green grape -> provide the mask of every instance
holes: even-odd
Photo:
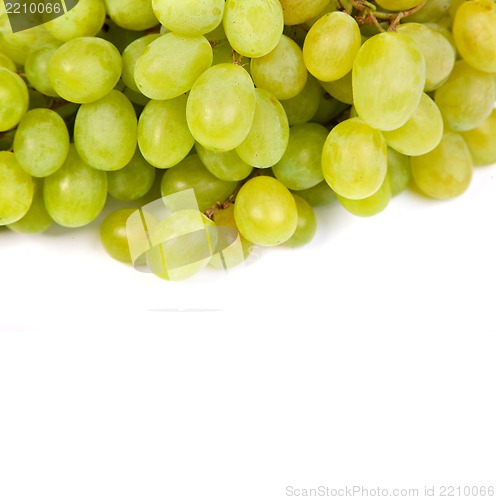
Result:
[[[207,170],[201,161],[198,155],[194,154],[184,159],[181,163],[167,170],[162,177],[161,188],[161,192],[163,197],[188,189],[193,188],[200,211],[204,212],[210,208],[218,202],[224,202],[235,190],[237,186],[237,182],[220,180]]]
[[[104,97],[94,102],[81,105],[76,116],[74,128],[74,142],[80,156],[87,164],[99,170],[111,171],[121,169],[130,162],[135,152],[137,145],[137,120],[134,108],[128,98],[119,91],[112,90]]]
[[[496,162],[496,108],[487,119],[482,122],[479,126],[471,130],[462,133],[462,137],[463,137],[468,146],[475,165],[489,165]]]
[[[370,38],[361,47],[354,61],[352,73],[354,104],[358,115],[372,127],[382,130],[392,130],[400,127],[409,119],[417,107],[424,89],[426,71],[424,57],[411,39],[404,35],[392,32],[384,32]]]
[[[340,79],[352,70],[354,59],[361,45],[361,36],[359,27],[354,18],[343,12],[332,12],[323,16],[312,26],[307,35],[303,47],[303,55],[306,67],[311,74],[321,81],[332,81]]]
[[[8,225],[9,229],[21,233],[40,233],[45,231],[52,225],[53,221],[49,215],[45,207],[43,197],[43,179],[33,178],[33,184],[34,190],[33,199],[29,209],[23,217],[14,223]]]
[[[287,25],[296,25],[301,24],[316,16],[326,9],[329,3],[329,0],[280,0],[283,9],[284,19],[284,23]]]
[[[375,215],[386,208],[392,196],[391,184],[387,174],[382,184],[376,192],[369,196],[361,199],[348,199],[337,194],[337,198],[341,205],[349,212],[357,216],[366,217]]]
[[[365,123],[359,118],[351,118],[340,123],[331,130],[325,142],[322,154],[322,168],[325,179],[336,193],[343,197],[351,199],[361,199],[372,195],[379,189],[383,182],[387,172],[387,144],[380,131],[374,129]]]
[[[29,101],[28,89],[23,79],[15,73],[5,68],[0,68],[0,132],[7,131],[16,126],[20,121],[28,109]]]
[[[106,172],[97,170],[86,164],[78,154],[75,146],[71,144],[67,158],[63,166],[55,173],[45,178],[44,189],[44,198],[46,209],[53,220],[61,226],[70,227],[80,227],[88,224],[98,217],[106,202],[108,186]]]
[[[196,151],[205,167],[215,176],[220,179],[226,181],[239,181],[244,179],[249,176],[253,169],[253,166],[243,161],[235,149],[230,151],[223,152],[210,150],[204,147],[200,144],[196,142],[195,147]]]
[[[354,103],[353,93],[352,78],[352,73],[351,71],[341,78],[337,80],[329,82],[320,82],[321,85],[327,93],[336,99],[342,102],[350,105]]]
[[[227,37],[222,23],[222,21],[216,28],[205,34],[205,36],[209,41],[212,44],[218,43],[222,41],[227,41]]]
[[[263,56],[272,51],[278,43],[284,27],[283,11],[279,0],[226,0],[223,21],[224,30],[229,41],[234,50],[244,56],[255,58]]]
[[[17,71],[16,66],[14,62],[11,58],[4,54],[0,52],[0,68],[5,68],[15,73]]]
[[[54,89],[48,75],[48,68],[50,60],[60,45],[48,46],[30,54],[26,60],[24,68],[26,77],[31,85],[42,94],[53,97],[58,97],[57,93]]]
[[[350,109],[349,105],[338,100],[334,98],[322,89],[319,106],[316,112],[310,121],[324,125],[328,124],[346,110]]]
[[[140,92],[136,84],[134,74],[137,61],[147,46],[162,35],[154,33],[139,38],[135,40],[126,47],[122,54],[123,67],[122,72],[122,79],[127,87],[136,92]]]
[[[186,119],[186,110],[187,98],[184,94],[173,99],[162,101],[151,100],[145,107],[139,118],[138,127],[138,143],[142,154],[149,163],[158,168],[169,168],[176,165],[186,157],[193,147],[195,140],[190,131]]]
[[[54,89],[62,98],[75,103],[89,103],[97,100],[109,93],[119,80],[122,69],[122,59],[116,47],[106,40],[90,37],[81,37],[69,41],[60,47],[55,53],[49,63],[48,70],[50,81]]]
[[[253,80],[256,86],[268,90],[278,99],[289,99],[299,94],[304,88],[307,80],[308,74],[303,58],[303,53],[299,46],[287,36],[283,35],[278,41],[277,46],[270,52],[264,56],[251,60],[250,67]]]
[[[176,0],[152,0],[152,6],[155,14],[162,24],[171,31],[178,34],[189,36],[202,35],[210,32],[220,25],[223,17],[225,2],[224,0],[189,0],[185,2],[179,2]]]
[[[496,81],[492,75],[473,68],[461,60],[456,62],[452,72],[447,81],[436,90],[434,99],[440,110],[447,125],[454,131],[465,131],[477,127],[491,114],[496,98]]]
[[[453,68],[455,61],[455,52],[449,41],[440,33],[423,24],[415,23],[407,23],[398,27],[397,32],[412,39],[423,55],[426,63],[426,70],[425,91],[431,91],[439,87],[449,76]]]
[[[391,186],[391,193],[393,197],[406,190],[409,185],[411,177],[411,172],[410,157],[402,154],[391,148],[388,148],[388,176]]]
[[[203,72],[211,66],[213,58],[212,49],[207,39],[202,36],[185,37],[168,32],[152,42],[144,49],[135,66],[134,76],[137,87],[145,95],[153,99],[161,100],[174,98],[190,90],[197,79]]]
[[[113,21],[119,26],[128,30],[138,31],[147,30],[159,24],[159,22],[154,13],[152,7],[150,0],[105,0],[105,6],[108,14]]]
[[[290,189],[295,190],[300,190],[307,189],[319,183],[324,179],[321,166],[322,156],[322,150],[327,138],[329,132],[324,126],[314,123],[306,123],[291,127],[287,149],[279,162],[272,167],[273,173],[280,182]]]
[[[113,258],[121,262],[128,263],[132,262],[128,241],[127,228],[126,224],[128,219],[136,210],[132,208],[123,208],[111,212],[102,222],[100,228],[100,238],[103,246],[107,253]]]
[[[108,192],[114,199],[124,201],[133,201],[143,197],[150,191],[154,183],[156,173],[156,169],[145,160],[137,148],[132,159],[125,167],[116,171],[111,171],[107,173],[108,183]]]
[[[297,195],[302,198],[306,201],[312,206],[321,206],[328,205],[332,203],[336,200],[336,195],[325,180],[310,188],[303,190],[298,190]]]
[[[289,136],[289,126],[287,116],[281,103],[269,92],[263,89],[255,89],[256,101],[256,105],[254,117],[249,133],[242,143],[236,147],[236,151],[242,160],[255,167],[262,168],[270,167],[279,161],[287,148]]]
[[[225,63],[211,67],[200,76],[195,83],[188,97],[186,113],[188,125],[195,140],[207,148],[220,151],[228,151],[239,146],[248,135],[253,121],[256,104],[255,90],[249,74],[241,66]]]
[[[130,88],[126,87],[123,91],[123,93],[133,104],[135,108],[137,115],[140,115],[144,108],[150,101],[150,99],[142,94],[141,92],[137,92],[130,89]]]
[[[385,9],[395,11],[402,11],[410,9],[423,2],[422,1],[416,0],[376,0],[377,4]]]
[[[286,113],[288,121],[290,126],[305,123],[312,120],[319,109],[319,107],[323,93],[318,81],[311,75],[309,75],[304,88],[297,96],[286,100],[280,101]]]
[[[408,17],[404,18],[405,23],[413,22],[418,23],[433,22],[437,21],[448,13],[451,5],[451,0],[427,0],[423,7],[419,10]]]
[[[137,39],[143,37],[146,33],[142,31],[134,31],[125,29],[117,25],[111,18],[107,17],[104,27],[98,35],[99,38],[106,40],[111,43],[122,53],[128,45]]]
[[[458,50],[463,59],[474,68],[481,71],[493,73],[496,72],[496,5],[493,0],[476,0],[462,3],[457,10],[454,18],[452,30],[455,43]]]
[[[51,106],[53,102],[51,98],[43,94],[32,88],[28,87],[29,101],[29,109],[32,110],[38,108],[47,108]]]
[[[45,177],[57,171],[64,163],[69,150],[69,133],[63,119],[54,111],[49,109],[37,108],[27,112],[19,124],[14,141],[14,151],[18,162],[26,172],[35,177]]]
[[[27,214],[34,196],[34,186],[33,181],[30,175],[26,173],[18,163],[13,153],[6,151],[0,151],[0,226],[11,224],[19,220]]]
[[[46,28],[54,38],[65,42],[78,37],[91,37],[97,34],[101,29],[104,24],[106,15],[105,6],[102,0],[79,0],[74,7],[65,14],[56,18],[47,15],[51,20],[45,23]]]
[[[213,60],[212,65],[215,65],[223,63],[233,63],[235,58],[234,53],[232,48],[227,40],[219,40],[221,41],[210,42],[212,46],[213,54]],[[245,68],[249,67],[249,65],[242,64]]]
[[[301,246],[310,242],[313,238],[316,232],[317,226],[317,222],[315,214],[310,204],[303,198],[297,195],[293,194],[296,204],[298,216],[297,225],[296,229],[292,236],[283,244],[286,246],[290,246],[292,247]]]
[[[473,164],[469,149],[460,134],[452,132],[446,132],[439,145],[429,153],[411,158],[412,177],[419,190],[428,196],[438,199],[449,199],[460,195],[468,188],[472,176]]]
[[[416,110],[406,123],[396,130],[382,132],[389,146],[401,153],[410,156],[415,156],[427,153],[436,147],[441,140],[443,133],[443,119],[440,111],[436,104],[428,95],[424,93]]]

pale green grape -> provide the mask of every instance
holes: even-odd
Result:
[[[270,167],[279,161],[287,148],[289,137],[289,126],[287,116],[281,103],[269,92],[263,89],[255,89],[256,99],[256,105],[254,117],[249,133],[242,143],[236,149],[237,153],[243,161],[255,167],[262,168]]]
[[[8,225],[9,229],[21,233],[40,233],[45,231],[52,225],[53,221],[49,215],[44,204],[43,193],[43,179],[33,178],[34,193],[32,202],[29,209],[23,217],[14,223]]]
[[[55,91],[66,100],[77,103],[89,103],[97,100],[109,93],[119,80],[122,69],[122,60],[119,52],[114,45],[107,41],[99,38],[81,37],[69,41],[60,47],[55,53],[49,63],[48,70],[50,81]]]
[[[42,94],[53,97],[58,97],[58,95],[49,79],[48,70],[49,63],[52,57],[61,44],[53,46],[48,46],[30,54],[26,60],[24,68],[26,77],[31,85]]]
[[[205,33],[205,37],[208,39],[211,44],[214,43],[222,41],[227,41],[227,37],[225,33],[224,28],[222,23],[220,23],[216,28],[211,31],[207,33]]]
[[[47,211],[53,220],[61,226],[70,227],[78,227],[86,225],[96,219],[101,212],[106,202],[108,186],[106,172],[97,170],[86,164],[78,154],[75,146],[71,144],[68,156],[63,166],[53,174],[45,178],[44,189],[44,200]]]
[[[185,37],[171,33],[167,33],[150,43],[144,50],[136,62],[134,74],[136,85],[141,92],[152,99],[162,100],[176,97],[190,90],[197,79],[203,72],[211,66],[213,58],[212,49],[207,39],[202,36]]]
[[[482,122],[479,126],[471,130],[462,133],[462,136],[467,144],[471,153],[475,165],[489,165],[496,162],[496,108],[487,119]]]
[[[187,98],[184,94],[173,99],[158,101],[152,100],[145,107],[139,118],[138,129],[138,143],[142,154],[149,163],[158,168],[169,168],[176,165],[186,157],[193,147],[195,140],[190,131],[186,119],[186,110]]]
[[[307,35],[303,47],[303,55],[306,67],[311,74],[321,81],[332,81],[340,79],[352,70],[354,59],[361,45],[361,36],[359,27],[354,18],[343,12],[333,12],[325,15],[312,26]]]
[[[286,25],[296,25],[304,23],[308,20],[316,16],[326,9],[329,3],[329,0],[280,0],[283,9],[284,17],[284,21]]]
[[[19,124],[14,141],[14,151],[18,162],[26,172],[35,177],[45,177],[57,171],[64,163],[69,150],[69,133],[63,119],[54,110],[38,108],[27,112]]]
[[[212,46],[213,54],[213,60],[212,65],[224,63],[234,63],[235,55],[231,46],[227,40],[219,40],[221,41],[210,42]],[[243,59],[243,65],[245,68],[249,68],[249,64],[245,64],[245,59]],[[249,59],[246,60],[249,62]]]
[[[33,181],[30,175],[26,173],[18,163],[13,152],[0,151],[0,226],[11,224],[19,220],[26,215],[31,205],[34,194],[34,186]]]
[[[19,75],[5,68],[0,68],[0,133],[9,130],[17,125],[27,111],[29,103],[29,96],[27,87],[24,81]]]
[[[293,194],[296,204],[298,216],[297,226],[292,236],[284,242],[284,245],[293,247],[305,245],[311,241],[316,233],[317,225],[316,217],[311,205],[304,199],[297,195]]]
[[[218,202],[224,202],[233,193],[237,186],[237,182],[229,181],[224,181],[216,177],[204,167],[198,155],[194,154],[184,159],[181,163],[167,170],[162,177],[161,188],[161,192],[163,197],[188,189],[193,188],[199,208],[203,212],[210,208]]]
[[[96,35],[100,30],[104,24],[106,15],[105,6],[102,0],[79,0],[75,6],[64,15],[54,18],[51,15],[51,20],[45,23],[45,27],[51,34],[55,38],[62,41],[67,41],[79,37],[90,37]]]
[[[416,110],[406,123],[396,130],[382,132],[389,146],[401,153],[410,156],[415,156],[427,153],[436,147],[441,140],[443,133],[443,119],[440,111],[436,104],[428,95],[424,93]]]
[[[393,130],[403,125],[411,116],[417,107],[425,85],[426,68],[423,56],[412,40],[404,35],[392,32],[385,32],[372,37],[365,42],[360,49],[354,61],[352,77],[354,104],[358,115],[372,127],[382,130]]]
[[[215,150],[228,151],[239,146],[248,135],[253,121],[256,104],[255,90],[249,74],[241,66],[225,63],[211,67],[200,76],[195,83],[188,97],[186,113],[188,125],[194,138],[205,147]]]
[[[467,146],[461,135],[453,132],[446,132],[439,145],[433,150],[425,155],[417,156],[411,158],[412,177],[420,191],[433,198],[440,199],[447,199],[455,197],[463,193],[468,187],[471,181],[473,166],[471,155]]]
[[[326,91],[322,89],[319,106],[316,112],[310,121],[324,125],[328,124],[339,115],[351,107],[349,105],[338,100],[329,95]]]
[[[230,181],[239,181],[245,179],[253,171],[253,166],[243,161],[235,149],[230,151],[223,152],[210,150],[204,147],[200,144],[196,143],[195,148],[204,166],[214,175],[221,180]]]
[[[327,93],[336,99],[342,102],[350,105],[354,103],[353,93],[352,78],[352,73],[351,71],[341,78],[337,80],[329,82],[320,82],[321,85]]]
[[[451,0],[427,0],[424,6],[419,10],[413,14],[403,19],[405,23],[413,22],[417,23],[434,22],[438,20],[447,14],[451,5]]]
[[[134,30],[139,31],[149,29],[159,24],[159,22],[154,13],[152,7],[150,0],[105,0],[105,4],[107,12],[111,19],[119,26],[128,30]]]
[[[374,129],[358,118],[351,118],[340,123],[332,129],[327,138],[322,153],[322,168],[325,179],[336,193],[343,197],[351,199],[361,199],[372,195],[379,189],[383,182],[387,172],[387,144],[380,131]]]
[[[223,21],[224,30],[229,41],[234,50],[244,56],[255,58],[263,56],[272,51],[278,43],[284,27],[283,11],[279,0],[226,0]]]
[[[476,0],[462,3],[457,10],[454,18],[452,30],[457,49],[464,60],[473,67],[478,70],[488,72],[496,72],[496,4],[491,0]]]
[[[292,98],[286,100],[282,100],[281,103],[286,113],[288,121],[290,126],[305,123],[312,120],[318,110],[321,103],[321,99],[323,94],[322,90],[317,80],[311,75],[309,75],[304,88],[299,94]]]
[[[108,193],[115,199],[125,201],[131,201],[136,200],[146,195],[152,187],[155,179],[156,169],[145,160],[138,148],[130,162],[124,168],[114,171],[107,172],[108,184]]]
[[[267,176],[259,176],[251,179],[244,184],[239,191],[236,198],[234,212],[236,224],[241,234],[248,240],[255,244],[265,246],[274,246],[285,242],[292,236],[296,229],[298,221],[298,214],[295,200],[290,191],[278,180]]]
[[[385,9],[395,11],[401,11],[410,9],[423,2],[420,0],[376,0],[377,4]]]
[[[276,47],[270,52],[264,56],[251,60],[250,67],[253,80],[257,87],[266,89],[272,93],[277,99],[289,99],[297,95],[303,90],[307,80],[308,72],[304,63],[302,50],[294,41],[283,34],[279,40]]]
[[[100,228],[100,238],[103,246],[107,253],[113,258],[121,262],[128,263],[132,262],[130,252],[126,225],[128,219],[136,210],[132,208],[123,208],[111,212],[102,222]]]
[[[135,105],[135,109],[137,109],[137,114],[139,115],[145,106],[150,102],[150,98],[146,97],[142,93],[138,91],[134,91],[126,86],[122,93]]]
[[[158,34],[150,34],[145,36],[144,36],[137,39],[128,45],[125,49],[122,54],[123,67],[122,72],[122,79],[127,87],[136,92],[140,92],[136,84],[134,75],[136,63],[139,58],[147,46],[161,36]]]
[[[13,72],[16,72],[16,66],[14,62],[11,58],[4,54],[0,52],[0,68],[4,68],[8,69]]]
[[[477,127],[491,114],[496,98],[496,81],[491,74],[474,69],[461,59],[456,62],[452,72],[446,82],[436,90],[434,98],[448,126],[454,131],[465,131]]]
[[[410,157],[402,154],[391,148],[388,148],[388,176],[391,186],[391,194],[394,196],[406,190],[410,182],[411,176],[411,172]]]
[[[137,39],[143,37],[146,33],[142,31],[134,31],[125,29],[116,24],[111,18],[107,17],[104,27],[97,37],[99,37],[111,43],[122,53],[128,45]]]
[[[163,25],[171,31],[175,33],[189,36],[200,35],[210,32],[220,25],[223,17],[225,2],[224,0],[188,0],[180,2],[176,0],[152,0],[152,7],[157,17]]]
[[[336,201],[336,196],[335,192],[331,189],[328,183],[325,180],[310,188],[303,190],[298,190],[297,195],[304,199],[312,206],[319,206],[328,205]]]
[[[329,132],[324,126],[314,123],[306,123],[291,127],[288,146],[280,161],[272,167],[273,172],[277,179],[290,189],[295,190],[300,190],[307,189],[319,183],[324,179],[321,166],[322,156],[322,150],[327,138]]]

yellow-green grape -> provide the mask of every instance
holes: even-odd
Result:
[[[454,18],[458,9],[460,6],[461,5],[467,1],[468,0],[451,0],[451,4],[449,8],[449,14],[451,19],[454,20]]]
[[[422,53],[426,63],[426,69],[425,92],[431,91],[439,87],[449,76],[453,68],[455,61],[455,52],[449,41],[440,33],[423,24],[415,23],[406,23],[398,27],[397,32],[411,38]]]
[[[255,90],[252,79],[245,69],[237,65],[225,63],[214,66],[205,71],[196,81],[188,97],[186,112],[188,126],[195,140],[207,148],[220,151],[229,151],[240,145],[248,135],[253,121],[256,104]]]
[[[322,168],[325,179],[336,193],[343,197],[351,199],[361,199],[372,195],[379,189],[383,182],[387,172],[387,144],[381,132],[371,127],[359,118],[351,118],[340,123],[332,129],[327,138],[322,151]]]
[[[411,177],[411,172],[410,157],[402,154],[391,148],[388,148],[388,171],[387,176],[389,179],[391,186],[391,193],[393,197],[406,190],[409,185]]]
[[[308,75],[307,81],[303,90],[296,96],[290,99],[280,101],[286,113],[288,122],[290,126],[305,123],[312,120],[319,109],[323,92],[318,82],[312,75]]]
[[[154,33],[139,38],[130,43],[124,50],[122,54],[123,69],[122,70],[122,80],[128,88],[136,92],[140,92],[136,84],[134,74],[137,61],[149,44],[161,36],[160,34]]]
[[[289,128],[288,119],[284,109],[280,102],[269,92],[263,89],[255,89],[256,101],[256,105],[254,117],[250,130],[247,136],[241,144],[237,146],[236,150],[241,159],[252,166],[260,168],[269,168],[280,160],[287,148],[289,137]]]
[[[142,94],[142,93],[138,91],[136,92],[126,86],[122,92],[125,96],[134,104],[138,114],[140,114],[142,110],[150,101],[150,99]]]
[[[234,212],[236,224],[241,234],[248,240],[255,244],[265,246],[274,246],[286,242],[293,234],[297,226],[298,218],[296,203],[292,194],[283,184],[276,179],[266,176],[259,176],[251,179],[244,184],[239,191],[236,198]]]
[[[186,110],[187,98],[185,94],[172,99],[161,101],[152,100],[145,107],[140,116],[138,124],[138,142],[141,152],[146,160],[155,167],[163,169],[176,165],[186,157],[193,147],[195,140],[189,129],[186,118]]]
[[[26,172],[35,177],[45,177],[57,171],[64,163],[68,153],[70,138],[65,122],[54,110],[38,108],[27,112],[19,124],[14,140],[14,151],[18,162]]]
[[[496,162],[496,108],[487,119],[482,122],[479,126],[471,130],[462,133],[462,136],[467,144],[471,153],[475,165],[489,165]]]
[[[312,206],[321,206],[328,205],[336,201],[336,196],[335,192],[331,189],[328,183],[325,180],[312,187],[305,190],[301,190],[297,191],[297,195],[304,199]]]
[[[236,57],[237,57],[234,52],[227,39],[223,40],[211,42],[213,53],[213,60],[212,65],[224,63],[233,63]],[[249,63],[250,59],[246,58],[242,58],[242,65],[245,69],[249,70]]]
[[[209,32],[205,34],[205,36],[209,41],[212,44],[218,43],[222,41],[227,41],[227,37],[222,23],[222,21],[216,28]]]
[[[136,85],[143,94],[152,99],[162,100],[176,97],[190,90],[199,76],[211,66],[213,58],[212,49],[207,39],[202,36],[185,37],[174,33],[166,33],[150,43],[143,51],[136,63],[134,74]]]
[[[102,222],[100,228],[100,238],[103,246],[107,253],[113,258],[121,262],[128,263],[132,262],[130,252],[126,226],[128,218],[137,210],[130,208],[125,208],[112,211]]]
[[[296,25],[301,24],[316,16],[326,9],[329,3],[329,0],[280,0],[283,9],[284,19],[284,23],[287,25]]]
[[[311,241],[316,233],[317,225],[316,217],[311,205],[304,199],[297,195],[293,194],[296,204],[298,216],[297,226],[293,234],[283,245],[293,247],[305,245]]]
[[[224,181],[216,177],[204,167],[198,155],[194,154],[184,159],[181,163],[167,170],[162,177],[161,186],[161,192],[163,197],[191,188],[194,190],[195,195],[200,211],[204,212],[213,206],[218,202],[225,202],[235,190],[237,186],[237,182],[231,181]]]
[[[6,151],[0,151],[0,226],[14,223],[26,215],[31,205],[34,194],[34,188],[33,181],[30,175],[25,172],[16,160],[14,153]]]
[[[156,173],[156,169],[145,160],[137,148],[136,151],[130,162],[123,168],[116,171],[111,171],[107,173],[108,183],[108,192],[114,199],[124,201],[133,201],[141,198],[149,192],[154,183]]]
[[[366,217],[375,215],[384,210],[387,206],[392,196],[391,184],[387,174],[379,189],[371,195],[362,199],[348,199],[337,194],[337,198],[341,205],[349,212],[357,216]]]
[[[303,48],[303,55],[305,64],[309,72],[318,79],[322,81],[331,81],[340,79],[352,70],[353,61],[361,45],[361,36],[359,27],[354,18],[343,12],[332,12],[324,16],[313,25],[306,36]]]
[[[121,55],[115,46],[103,39],[92,37],[81,37],[69,41],[57,49],[49,63],[48,70],[50,81],[54,89],[62,98],[75,103],[87,103],[95,101],[103,97],[110,92],[117,83],[121,75],[122,67]]]
[[[473,164],[469,149],[461,135],[454,132],[446,132],[440,144],[432,151],[424,155],[411,157],[411,167],[413,180],[420,191],[430,197],[438,199],[449,199],[460,195],[468,188],[472,176]]]
[[[102,0],[79,0],[74,7],[65,14],[59,17],[55,17],[47,15],[51,20],[44,25],[54,38],[65,42],[78,37],[90,37],[96,35],[101,29],[105,21],[106,13],[105,6]]]
[[[159,24],[154,12],[150,0],[105,0],[105,6],[108,14],[113,21],[119,26],[125,29],[130,30],[140,31],[149,29]]]
[[[16,126],[20,121],[28,109],[29,99],[28,89],[24,81],[20,76],[6,68],[0,68],[0,132],[8,131]]]
[[[454,131],[465,131],[477,127],[491,114],[496,98],[496,81],[491,74],[475,69],[462,60],[461,60],[456,62],[452,72],[447,81],[436,90],[434,99],[440,110],[447,125]]]
[[[76,116],[74,128],[74,141],[79,154],[87,164],[99,170],[112,171],[122,168],[130,162],[135,152],[137,145],[137,120],[135,111],[129,99],[119,91],[112,90],[104,97],[97,101],[81,105]]]
[[[397,11],[402,11],[410,9],[423,2],[420,0],[376,0],[376,3],[381,7],[388,10]]]
[[[16,66],[14,62],[11,58],[4,54],[0,52],[0,68],[5,68],[13,72],[16,72]]]
[[[289,99],[299,94],[304,88],[307,80],[308,72],[305,65],[301,48],[291,39],[284,34],[279,40],[277,46],[269,53],[262,57],[252,59],[250,64],[251,74],[254,82],[257,87],[265,89],[269,91],[277,98],[281,100],[285,99]]]
[[[213,175],[222,180],[227,181],[239,181],[244,179],[249,176],[253,169],[253,166],[242,160],[236,150],[236,149],[224,152],[210,150],[204,147],[200,144],[196,143],[195,148],[203,164]]]
[[[52,97],[58,97],[58,95],[50,81],[48,73],[48,68],[50,60],[60,45],[59,43],[58,45],[45,47],[37,51],[30,54],[27,59],[24,67],[25,75],[31,86],[43,94]]]
[[[496,72],[496,5],[493,0],[472,0],[461,4],[457,10],[454,18],[452,30],[457,49],[464,60],[473,67],[481,71],[490,72]]]
[[[97,218],[106,203],[108,186],[106,172],[97,170],[86,164],[78,154],[75,146],[71,144],[68,156],[63,166],[53,174],[45,178],[44,189],[44,198],[46,209],[53,220],[60,225],[67,227],[80,227],[88,224]]]
[[[335,118],[346,110],[351,107],[347,104],[339,101],[331,96],[323,89],[321,89],[321,95],[319,104],[318,108],[316,112],[313,116],[310,121],[324,125],[328,124]]]
[[[171,31],[178,34],[190,36],[201,35],[211,32],[221,24],[223,16],[225,4],[225,0],[190,0],[179,2],[176,0],[152,0],[152,6],[156,16],[165,27]]]
[[[385,32],[372,37],[365,42],[360,49],[354,61],[352,79],[353,86],[354,104],[358,115],[372,127],[382,130],[393,130],[403,125],[411,116],[417,107],[421,97],[425,84],[426,71],[424,58],[414,42],[407,36],[392,32]]]
[[[320,82],[321,85],[327,93],[336,99],[342,102],[350,105],[354,103],[353,94],[352,75],[352,71],[351,71],[341,78],[337,80],[329,82]]]
[[[434,22],[438,20],[449,13],[449,9],[451,5],[451,0],[427,0],[425,4],[416,12],[403,19],[405,23],[413,22],[417,23]]]
[[[307,189],[317,184],[323,180],[323,176],[321,163],[322,159],[322,150],[327,138],[329,132],[324,126],[314,123],[306,123],[291,127],[288,146],[284,154],[279,162],[273,166],[272,170],[277,179],[290,189],[295,190],[300,190]]]
[[[9,229],[21,233],[40,233],[45,231],[52,225],[53,221],[49,215],[44,204],[43,193],[43,179],[33,178],[34,193],[32,202],[28,211],[22,218],[15,222],[8,225]]]
[[[437,105],[428,95],[424,93],[416,110],[407,122],[399,128],[395,130],[382,132],[388,145],[405,155],[414,156],[425,154],[435,148],[441,140],[444,128],[442,115]]]
[[[261,57],[272,51],[276,46],[283,32],[284,23],[282,6],[278,0],[226,0],[223,18],[223,24],[226,35],[231,45],[236,52],[246,57]]]

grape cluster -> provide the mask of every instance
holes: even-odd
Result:
[[[367,217],[383,210],[393,196],[412,186],[429,197],[445,200],[462,194],[470,183],[473,166],[496,163],[496,5],[492,0],[81,0],[69,13],[29,30],[12,33],[4,5],[0,0],[0,225],[19,232],[40,233],[55,223],[71,229],[97,220],[110,197],[124,204],[101,223],[102,244],[115,259],[131,262],[126,226],[132,214],[153,200],[193,189],[197,206],[180,208],[164,220],[148,218],[146,237],[159,242],[145,257],[155,274],[167,279],[184,279],[210,264],[217,268],[239,264],[255,246],[302,245],[311,240],[317,227],[313,207],[336,201],[353,214]],[[189,253],[183,235],[218,226],[235,228],[240,234],[219,257],[209,231],[212,257],[185,264],[178,269],[167,268],[165,250],[182,258]]]

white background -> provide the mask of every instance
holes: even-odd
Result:
[[[228,273],[208,273],[189,282],[169,283],[109,259],[99,244],[97,226],[69,231],[55,229],[35,237],[0,231],[0,500],[156,500],[275,500],[289,498],[286,488],[349,487],[418,488],[423,499],[424,486],[490,486],[496,486],[496,406],[494,386],[496,378],[496,236],[496,168],[476,168],[470,190],[455,200],[439,202],[408,192],[394,199],[384,213],[368,219],[355,218],[337,205],[318,209],[319,230],[314,242],[301,249],[264,249],[252,263]]]

